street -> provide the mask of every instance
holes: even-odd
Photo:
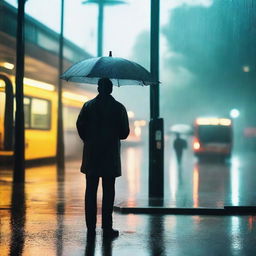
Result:
[[[1,205],[0,203],[1,227],[0,251],[2,255],[119,255],[224,255],[254,255],[255,249],[255,236],[256,220],[255,216],[204,216],[132,214],[125,215],[114,213],[114,226],[120,230],[120,237],[112,242],[106,243],[102,240],[100,227],[101,221],[100,206],[101,190],[99,186],[99,203],[96,241],[94,245],[86,242],[86,229],[84,221],[84,175],[79,172],[80,161],[66,162],[66,173],[58,177],[55,165],[26,168],[26,186],[12,186],[11,170],[1,170],[0,177]],[[254,205],[255,194],[254,190],[255,176],[251,174],[254,170],[252,153],[234,155],[230,164],[208,162],[198,163],[188,148],[184,155],[181,169],[177,167],[173,150],[165,150],[171,154],[165,154],[165,204],[174,207],[222,207],[226,205]],[[123,176],[117,180],[116,195],[116,203],[126,202],[135,206],[147,200],[147,152],[141,147],[123,147]]]
[[[181,166],[177,165],[175,153],[172,149],[172,144],[167,142],[165,148],[165,156],[164,199],[165,205],[172,207],[202,207],[221,208],[225,206],[254,206],[256,197],[254,189],[254,184],[256,184],[256,178],[253,173],[255,170],[254,162],[255,152],[233,152],[232,158],[225,162],[215,160],[211,160],[200,161],[194,156],[190,144],[184,152]],[[125,149],[123,155],[123,177],[118,180],[117,185],[117,201],[129,201],[132,203],[139,201],[147,200],[148,182],[148,155],[146,150],[139,147]]]

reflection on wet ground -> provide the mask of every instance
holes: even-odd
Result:
[[[178,165],[173,151],[167,149],[172,147],[167,147],[165,154],[164,201],[164,206],[175,207],[184,207],[193,208],[201,207],[222,208],[225,206],[255,206],[256,195],[254,191],[254,184],[256,184],[256,177],[254,174],[254,152],[240,153],[234,153],[232,157],[228,162],[218,161],[210,159],[200,162],[196,159],[190,151],[185,152],[181,166]],[[148,201],[148,152],[139,147],[135,148],[128,148],[123,153],[123,169],[124,173],[122,178],[117,183],[118,190],[117,197],[117,203],[126,202],[130,206],[134,206],[138,204],[146,205]]]
[[[84,221],[84,192],[85,184],[83,174],[79,173],[79,161],[67,162],[65,173],[60,174],[54,165],[29,168],[26,171],[26,182],[25,186],[17,185],[12,185],[12,170],[0,170],[0,255],[39,255],[72,255],[165,255],[254,255],[255,251],[256,223],[256,216],[196,216],[154,215],[114,214],[115,225],[120,231],[120,237],[113,241],[102,240],[100,225],[101,221],[100,213],[97,220],[98,226],[95,241],[86,238],[86,229]],[[230,164],[205,162],[199,164],[188,151],[184,156],[182,166],[178,167],[172,152],[168,155],[166,151],[165,174],[165,203],[172,206],[193,207],[221,207],[225,205],[243,205],[254,204],[255,200],[254,184],[256,180],[253,174],[253,158],[251,154],[235,155]],[[133,205],[147,199],[148,179],[147,168],[147,152],[138,147],[136,148],[127,148],[123,150],[123,177],[117,180],[116,202],[127,200]],[[99,200],[101,196],[101,189],[99,189]],[[99,213],[101,210],[99,201]]]

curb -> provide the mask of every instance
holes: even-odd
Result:
[[[144,207],[131,207],[123,205],[116,205],[118,206],[114,206],[114,211],[123,214],[157,214],[190,215],[256,215],[256,206],[224,206],[224,208],[185,208],[163,207],[156,207],[152,206]]]

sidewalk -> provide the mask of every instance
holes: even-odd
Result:
[[[114,213],[114,227],[120,230],[120,237],[112,242],[103,242],[101,234],[100,223],[101,219],[100,212],[100,203],[95,244],[86,242],[86,230],[84,219],[83,199],[84,195],[84,176],[78,172],[79,162],[68,162],[65,177],[60,177],[57,183],[57,169],[54,165],[30,168],[26,170],[26,187],[12,186],[10,170],[0,170],[0,212],[1,222],[0,255],[21,255],[44,256],[63,255],[67,256],[94,255],[106,255],[127,256],[134,255],[138,256],[151,255],[155,256],[162,255],[192,256],[205,255],[255,255],[256,229],[256,216],[201,216],[149,214],[124,214]],[[122,181],[119,181],[117,194],[120,193],[116,200],[120,201],[126,197],[120,189]],[[136,183],[128,183],[127,187],[132,185],[132,191],[136,192]],[[101,189],[99,189],[99,198],[101,193]]]

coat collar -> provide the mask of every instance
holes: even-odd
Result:
[[[111,95],[105,95],[103,96],[99,94],[96,96],[97,101],[98,100],[115,100],[113,96]]]

